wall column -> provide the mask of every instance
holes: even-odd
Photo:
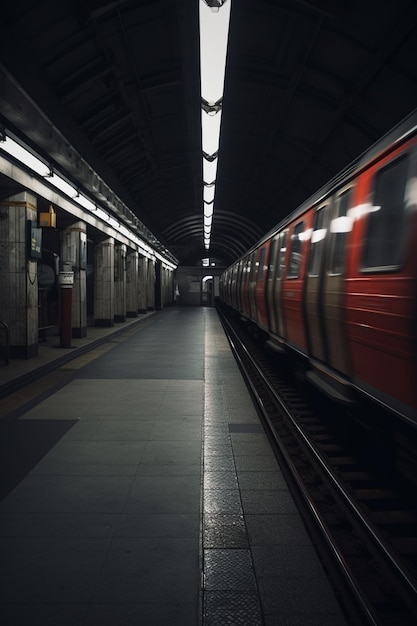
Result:
[[[141,256],[139,259],[139,276],[138,278],[139,282],[138,286],[139,296],[139,300],[138,307],[139,313],[143,313],[143,314],[147,312],[147,272],[148,258]]]
[[[126,322],[126,245],[122,244],[117,244],[115,248],[114,283],[115,291],[115,314],[114,316],[115,322]]]
[[[38,355],[38,294],[37,259],[30,257],[31,236],[28,227],[30,221],[37,227],[37,201],[35,196],[26,191],[17,194],[0,203],[0,318],[8,325],[10,333],[10,357],[15,358],[30,358]],[[35,248],[39,245],[33,242]]]
[[[126,260],[126,303],[127,317],[137,317],[138,313],[138,251],[133,251],[127,255]]]
[[[74,276],[74,282],[72,290],[72,337],[78,338],[85,337],[87,333],[87,304],[86,279],[87,257],[87,243],[86,224],[80,221],[65,229],[61,234],[61,264],[71,265]]]
[[[155,262],[151,260],[148,261],[147,276],[147,306],[148,310],[155,310]]]
[[[109,238],[96,245],[95,249],[94,260],[94,321],[96,326],[114,326],[114,238]]]

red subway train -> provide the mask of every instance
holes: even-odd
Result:
[[[336,401],[355,405],[366,397],[413,426],[417,426],[417,110],[282,221],[251,249],[224,272],[220,280],[220,299],[254,326],[270,347],[291,357],[310,382]]]

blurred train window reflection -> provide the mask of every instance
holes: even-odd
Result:
[[[320,253],[324,242],[327,230],[324,227],[325,207],[321,207],[316,212],[314,218],[313,232],[311,239],[311,245],[308,272],[309,276],[318,276],[320,272],[320,263],[322,256]]]
[[[260,256],[258,265],[258,269],[257,280],[259,283],[263,278],[264,272],[265,266],[264,268],[265,258],[266,248],[265,246],[261,249]]]
[[[329,273],[335,275],[343,273],[345,253],[345,246],[346,238],[352,227],[352,220],[346,217],[349,208],[352,189],[350,188],[345,191],[338,196],[337,201],[336,217],[331,225],[331,229],[333,237],[329,268]]]
[[[390,163],[376,174],[374,184],[373,210],[367,217],[367,226],[362,259],[362,269],[385,269],[398,267],[402,261],[402,255],[404,248],[404,239],[406,232],[406,220],[407,216],[405,198],[408,168],[408,157],[404,156]]]
[[[287,229],[281,233],[280,238],[280,246],[279,255],[278,268],[277,277],[281,279],[283,277],[285,266],[286,251],[287,239],[288,229]]]
[[[291,237],[291,246],[289,266],[287,278],[298,278],[301,263],[302,241],[301,235],[304,229],[304,222],[302,221],[295,225],[293,233]]]
[[[275,275],[277,264],[278,245],[280,237],[280,234],[278,234],[272,239],[271,244],[270,255],[268,273],[268,279],[269,281],[273,280]]]

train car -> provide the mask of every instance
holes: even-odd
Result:
[[[269,346],[279,352],[290,355],[311,383],[339,402],[354,403],[364,396],[410,423],[417,424],[417,110],[292,213],[225,272],[221,280],[221,299],[260,331]],[[232,298],[228,284],[232,275],[234,277]]]

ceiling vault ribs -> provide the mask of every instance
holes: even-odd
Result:
[[[334,176],[417,106],[417,3],[413,0],[397,0],[393,3],[316,0],[233,0],[223,98],[215,103],[201,101],[198,0],[190,3],[182,0],[76,0],[55,3],[48,0],[15,0],[0,3],[0,21],[5,25],[0,42],[0,77],[7,76],[13,90],[0,79],[0,125],[38,148],[42,156],[78,186],[94,193],[95,180],[102,180],[143,226],[174,253],[183,265],[197,265],[206,255],[225,265],[233,261],[330,178]],[[221,107],[221,132],[218,153],[205,155],[219,160],[215,178],[203,181],[201,107],[212,113]],[[210,249],[206,252],[203,241],[202,198],[212,207],[211,185],[215,185],[215,208],[212,221]],[[5,194],[11,182],[0,174],[0,190]],[[90,167],[91,176],[78,168],[77,158]]]
[[[295,70],[292,74],[289,80],[281,100],[278,111],[276,111],[273,120],[273,126],[267,140],[263,145],[262,152],[262,159],[258,160],[258,169],[255,173],[255,178],[258,174],[259,170],[262,166],[265,159],[267,159],[272,145],[284,122],[286,114],[290,107],[295,93],[300,84],[313,48],[317,40],[324,21],[324,17],[320,15],[317,19],[311,34],[309,43],[307,42],[306,48],[303,52],[303,60],[295,66]],[[272,99],[268,99],[268,117],[271,116],[270,110],[275,101]],[[243,194],[248,193],[247,189]]]
[[[417,15],[416,7],[411,7],[408,14],[400,16],[399,22],[395,25],[391,25],[389,32],[381,39],[380,46],[375,52],[369,62],[364,66],[353,84],[346,88],[345,96],[340,99],[331,117],[327,122],[326,127],[320,134],[320,143],[316,145],[314,151],[310,151],[308,162],[304,163],[303,169],[299,171],[298,176],[293,179],[292,184],[296,185],[298,180],[302,178],[304,173],[309,167],[312,161],[320,158],[322,147],[328,140],[330,136],[348,114],[355,100],[356,94],[363,94],[369,83],[385,64],[403,39],[405,33],[415,31]],[[381,135],[368,123],[367,128],[370,143],[375,142]],[[282,196],[285,197],[291,187],[287,185],[282,187]],[[333,173],[329,170],[326,179],[330,179]],[[325,183],[324,179],[320,184]]]

